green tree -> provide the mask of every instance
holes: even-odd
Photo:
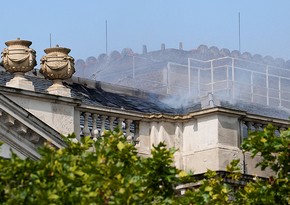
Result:
[[[262,131],[250,133],[249,138],[244,141],[242,147],[246,152],[251,152],[254,158],[258,153],[263,159],[256,165],[264,169],[269,168],[273,170],[273,175],[268,179],[256,178],[241,186],[232,186],[242,180],[238,160],[233,160],[227,168],[228,174],[224,177],[209,169],[203,180],[197,180],[172,166],[174,149],[167,149],[163,143],[152,148],[151,157],[145,158],[138,156],[136,148],[126,140],[122,133],[117,130],[113,131],[107,131],[96,142],[88,137],[82,138],[80,143],[73,143],[74,134],[64,138],[69,146],[58,150],[47,144],[40,149],[41,159],[37,161],[28,159],[22,160],[13,153],[10,159],[0,158],[0,204],[7,204],[140,204],[222,204],[290,204],[290,130],[283,131],[278,137],[274,127],[270,125]],[[195,188],[188,190],[182,197],[175,192],[176,184],[190,182],[196,184]]]
[[[81,143],[76,143],[72,142],[73,134],[66,139],[68,146],[58,150],[47,144],[40,149],[41,159],[37,161],[27,159],[23,160],[13,154],[11,159],[0,158],[0,203],[3,204],[118,204],[171,204],[174,194],[174,185],[178,180],[176,176],[179,172],[173,165],[173,159],[174,150],[168,150],[162,142],[152,150],[152,157],[146,158],[138,157],[136,148],[130,143],[128,143],[122,133],[117,130],[113,131],[106,131],[102,137],[98,140],[94,141],[88,137],[82,138]]]
[[[269,125],[262,131],[250,133],[250,137],[244,142],[242,146],[244,150],[252,153],[252,158],[259,154],[261,155],[262,159],[257,165],[263,170],[269,168],[273,171],[273,175],[268,178],[267,180],[258,178],[255,180],[250,182],[242,189],[237,193],[237,201],[244,204],[290,204],[290,129],[281,132],[279,137],[277,136],[275,126]]]

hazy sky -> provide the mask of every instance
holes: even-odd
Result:
[[[97,56],[106,51],[105,36],[105,21],[108,21],[108,49],[109,53],[114,50],[120,51],[124,48],[131,48],[138,53],[142,53],[142,45],[147,45],[148,51],[160,49],[161,43],[165,43],[167,48],[178,48],[179,42],[183,42],[183,46],[186,51],[195,48],[202,44],[235,50],[239,49],[238,38],[238,12],[241,16],[241,52],[249,51],[253,54],[270,55],[274,57],[281,57],[286,60],[290,59],[290,0],[284,0],[164,0],[50,0],[46,1],[38,0],[1,0],[0,5],[1,10],[0,45],[1,51],[5,46],[5,41],[19,38],[33,41],[32,47],[37,51],[38,58],[44,54],[43,49],[50,47],[49,37],[52,33],[52,45],[58,45],[72,49],[71,55],[77,59],[81,58],[85,59],[90,56]]]

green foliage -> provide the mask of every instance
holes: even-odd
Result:
[[[0,204],[112,204],[204,204],[208,205],[215,204],[290,204],[290,130],[282,131],[280,136],[276,136],[275,127],[270,125],[262,131],[250,133],[249,138],[244,141],[242,147],[244,151],[252,153],[253,157],[260,155],[263,159],[256,165],[264,169],[269,168],[273,170],[273,175],[268,179],[263,179],[256,177],[242,186],[236,186],[242,179],[239,160],[232,161],[227,167],[227,175],[221,175],[209,169],[202,180],[195,179],[189,174],[179,170],[173,165],[173,155],[175,150],[166,148],[164,143],[154,146],[151,153],[151,157],[145,158],[139,156],[135,147],[129,143],[119,130],[104,132],[101,138],[95,141],[88,137],[82,138],[80,143],[73,140],[76,136],[72,135],[64,138],[69,146],[58,150],[47,144],[39,150],[42,157],[37,161],[27,159],[23,160],[14,154],[10,159],[0,158]],[[175,186],[179,183],[187,183],[192,182],[196,188],[186,191],[184,196],[178,196],[175,191]]]
[[[210,170],[205,173],[205,177],[203,180],[195,182],[196,186],[195,188],[187,191],[184,196],[177,199],[176,204],[189,204],[210,205],[216,205],[233,204],[233,197],[234,193],[232,188],[227,182],[226,184],[225,178],[222,177],[215,172]],[[228,164],[227,170],[229,173],[229,178],[236,181],[240,179],[240,169],[238,168],[239,160],[233,160],[229,166]]]
[[[252,153],[252,157],[256,156],[257,154],[261,154],[262,159],[257,165],[263,170],[269,168],[273,170],[273,175],[267,180],[263,180],[258,178],[254,181],[249,183],[237,194],[237,198],[241,203],[248,204],[290,204],[290,129],[281,132],[280,136],[277,136],[276,131],[275,133],[276,128],[272,125],[268,125],[263,131],[254,132],[250,134],[249,138],[244,142],[242,146],[244,150]]]
[[[276,128],[272,125],[268,125],[264,131],[250,133],[250,137],[244,142],[243,147],[244,151],[250,151],[253,157],[257,155],[258,153],[262,155],[263,160],[256,165],[261,166],[262,170],[268,167],[272,169],[276,173],[278,174],[278,177],[285,177],[289,175],[290,171],[289,157],[290,143],[290,130],[282,131],[280,136],[278,137],[275,133]]]
[[[137,150],[132,144],[128,143],[122,133],[117,130],[114,131],[106,131],[102,137],[95,142],[89,137],[85,137],[81,139],[81,143],[75,143],[71,140],[74,136],[69,136],[64,139],[68,142],[68,147],[61,149],[56,149],[47,144],[40,150],[42,158],[38,161],[34,161],[27,159],[23,160],[13,154],[11,159],[0,159],[0,203],[5,204],[120,204],[163,204],[170,203],[174,194],[174,185],[178,180],[177,176],[179,172],[172,164],[173,151],[166,149],[164,144],[160,144],[152,149],[152,157],[148,158],[142,158],[137,155]]]

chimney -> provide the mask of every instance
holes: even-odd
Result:
[[[147,47],[148,46],[144,45],[143,46],[142,54],[147,54]]]
[[[165,50],[165,44],[163,42],[161,45],[161,49],[162,51]]]
[[[183,43],[181,42],[179,42],[179,50],[183,50]]]

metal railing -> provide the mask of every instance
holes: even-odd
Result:
[[[194,59],[188,59],[188,65],[183,65],[169,62],[167,68],[167,94],[173,94],[178,90],[183,90],[184,94],[187,92],[189,96],[199,98],[211,93],[215,94],[223,98],[236,99],[254,103],[263,104],[271,106],[281,106],[290,109],[290,70],[249,61],[228,57],[217,59],[207,61],[203,61]]]
[[[224,99],[224,98],[262,104],[272,106],[281,106],[290,109],[290,70],[265,64],[255,62],[237,58],[227,57],[219,58],[205,61],[191,58],[188,58],[186,63],[167,62],[144,57],[132,56],[131,62],[133,64],[126,69],[117,70],[113,73],[108,72],[99,77],[99,80],[103,80],[112,83],[160,94],[181,95],[186,95],[194,99],[200,98],[212,93]]]
[[[236,58],[228,57],[224,57],[205,61],[196,59],[188,58],[187,64],[183,64],[172,62],[168,62],[166,67],[157,69],[152,73],[149,72],[141,74],[136,73],[136,71],[144,70],[144,67],[138,67],[138,61],[134,57],[133,72],[131,83],[123,84],[129,86],[133,83],[132,87],[162,94],[176,95],[175,94],[187,95],[192,98],[200,98],[212,93],[223,98],[243,101],[271,106],[281,106],[290,109],[290,70],[273,66]]]

